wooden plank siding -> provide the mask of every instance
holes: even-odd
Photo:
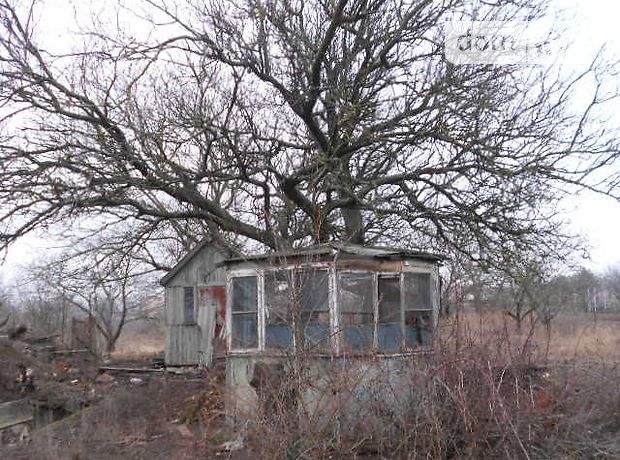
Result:
[[[166,313],[165,311],[166,327],[165,359],[166,365],[209,365],[211,359],[213,332],[215,328],[215,315],[208,311],[209,306],[200,305],[199,298],[198,286],[213,286],[218,285],[225,286],[226,280],[226,270],[219,264],[227,257],[213,245],[206,245],[182,266],[173,277],[166,282],[165,288]],[[195,322],[190,324],[185,324],[184,309],[184,287],[194,287],[195,312],[194,316]]]
[[[171,325],[167,327],[166,342],[166,351],[165,360],[167,365],[195,365],[199,363],[199,347],[202,337],[201,330],[197,324],[191,325]]]

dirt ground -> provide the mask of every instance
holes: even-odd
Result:
[[[30,443],[20,445],[0,445],[0,459],[50,459],[163,459],[210,458],[222,453],[221,444],[235,435],[226,431],[223,416],[223,402],[214,380],[221,381],[222,366],[210,372],[187,369],[185,373],[159,372],[132,373],[113,371],[101,373],[99,366],[153,369],[153,349],[147,354],[119,353],[105,364],[91,356],[72,355],[44,356],[39,354],[25,342],[4,340],[0,345],[0,403],[26,398],[30,401],[48,402],[67,407],[72,415],[32,430]],[[16,382],[20,364],[35,371],[35,391],[23,393]],[[225,452],[225,458],[236,458]]]
[[[142,386],[121,382],[114,388],[97,404],[35,432],[34,440],[30,445],[7,449],[6,454],[15,459],[109,459],[114,458],[137,459],[167,459],[208,458],[215,448],[197,436],[198,427],[181,423],[180,419],[188,404],[188,399],[204,390],[204,380],[171,376],[155,376]]]
[[[182,376],[168,373],[150,374],[129,374],[115,373],[115,380],[102,383],[93,383],[93,391],[98,395],[91,404],[67,417],[34,431],[30,444],[18,446],[0,446],[0,458],[44,460],[61,459],[175,459],[211,458],[222,453],[221,444],[233,437],[235,433],[228,433],[224,423],[220,395],[213,393],[209,377],[202,373],[191,372]],[[140,383],[132,383],[131,379],[141,379]],[[226,453],[225,458],[237,458]]]

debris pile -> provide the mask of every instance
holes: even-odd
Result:
[[[69,350],[59,350],[54,336],[40,337],[28,337],[26,329],[21,328],[0,339],[0,445],[28,442],[32,429],[43,426],[68,415],[92,403],[96,396],[92,375],[96,370],[96,359],[93,355]]]
[[[178,420],[182,423],[189,425],[198,425],[202,427],[207,427],[220,420],[224,417],[224,401],[223,394],[219,385],[208,384],[208,389],[196,395],[191,396],[185,400],[185,404],[183,409],[179,415]]]

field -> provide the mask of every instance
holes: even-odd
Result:
[[[528,338],[529,334],[533,334],[534,341],[537,346],[545,348],[549,341],[548,357],[551,361],[580,360],[599,359],[615,361],[620,360],[620,313],[560,315],[553,320],[549,331],[534,318],[532,322],[526,322],[521,334],[516,334],[512,320],[503,313],[492,312],[488,313],[466,313],[461,316],[469,335],[478,340],[488,340],[497,336],[498,332],[507,332],[514,338]],[[456,319],[452,318],[443,322],[444,332],[455,327]]]
[[[264,417],[236,429],[225,424],[223,419],[221,366],[207,374],[196,370],[183,375],[161,373],[143,376],[141,384],[130,384],[130,375],[116,375],[113,382],[93,383],[92,387],[100,396],[95,403],[83,410],[34,432],[32,442],[26,446],[4,447],[10,459],[77,459],[130,458],[167,459],[200,458],[431,458],[620,459],[620,314],[559,316],[548,329],[538,323],[526,323],[519,334],[510,319],[499,313],[468,313],[442,321],[440,346],[434,357],[412,360],[411,386],[417,391],[415,411],[398,422],[398,428],[380,436],[370,417],[356,425],[355,438],[345,437],[340,418],[328,419],[322,431],[303,420],[293,423],[292,412],[277,411],[286,420]],[[135,331],[123,338],[113,359],[117,363],[135,366],[148,363],[154,353],[161,351],[161,335]],[[242,450],[230,452],[223,443],[237,438],[241,432],[244,439]],[[285,407],[283,400],[278,400],[279,408]]]

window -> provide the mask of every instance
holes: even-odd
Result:
[[[183,320],[185,324],[191,324],[195,323],[195,304],[194,287],[184,287],[184,313]]]
[[[339,275],[339,287],[338,294],[340,310],[340,322],[342,333],[342,345],[345,350],[352,351],[368,350],[373,348],[374,326],[373,274],[369,273],[344,272]]]
[[[231,284],[231,308],[232,322],[231,327],[232,345],[232,349],[245,349],[258,347],[258,301],[257,276],[243,276],[233,278]]]
[[[297,338],[303,342],[301,345],[314,350],[330,348],[330,340],[329,287],[329,278],[327,270],[314,269],[296,272],[296,288],[295,292],[299,298],[292,301],[297,314],[296,325],[298,332]]]
[[[366,352],[374,349],[381,353],[397,352],[431,343],[434,327],[432,284],[432,273],[392,273],[364,271],[338,271],[336,295],[337,317],[333,318],[330,308],[330,271],[322,267],[290,267],[266,270],[259,274],[232,276],[230,283],[230,336],[232,350],[262,349],[282,350],[294,347],[314,351],[328,351],[337,340],[341,350],[349,352]]]
[[[429,273],[405,273],[403,280],[403,285],[405,294],[404,311],[405,346],[412,347],[419,345],[430,345],[432,338],[433,322],[431,292],[431,278]]]
[[[404,273],[401,275],[379,274],[377,287],[378,297],[377,343],[377,349],[383,352],[398,351],[404,347],[411,348],[421,345],[428,345],[432,342],[433,322],[433,311],[431,291],[431,273]]]
[[[287,348],[293,346],[293,332],[291,310],[290,304],[291,300],[292,274],[291,270],[277,270],[265,273],[264,279],[265,287],[265,344],[267,348]]]
[[[379,351],[397,351],[402,348],[402,327],[401,304],[400,276],[396,274],[392,274],[384,275],[382,274],[378,276],[378,310],[377,333],[377,347]]]
[[[432,310],[431,297],[431,280],[430,273],[404,273],[404,286],[406,303],[405,308],[407,310]]]
[[[288,348],[295,345],[316,350],[329,348],[330,327],[329,304],[329,280],[328,271],[324,269],[305,269],[301,270],[285,269],[265,271],[264,276],[265,341],[266,348]]]

